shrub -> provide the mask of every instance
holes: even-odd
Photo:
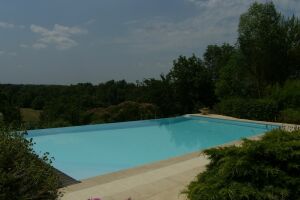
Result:
[[[152,104],[144,103],[140,103],[129,101],[127,101],[120,104],[111,106],[107,108],[102,108],[94,109],[90,111],[93,115],[92,119],[94,123],[100,123],[115,122],[128,121],[139,120],[152,119],[159,115],[159,111],[158,107]]]
[[[298,124],[300,124],[300,109],[294,109],[288,108],[290,109],[286,109],[282,111],[281,110],[280,116],[280,120],[287,123]]]
[[[275,100],[278,101],[278,102],[282,108],[295,108],[299,107],[300,103],[300,80],[289,80],[281,87],[278,85],[276,85],[268,89],[270,94],[269,93],[270,97],[271,98]]]
[[[46,153],[41,159],[38,155],[36,155],[32,148],[33,144],[32,142],[25,139],[22,133],[11,132],[10,130],[2,129],[0,131],[0,199],[14,200],[27,199],[37,200],[42,199],[53,200],[58,198],[59,194],[58,189],[60,185],[58,177],[53,169],[50,165],[51,161]]]
[[[259,141],[253,141],[245,140],[241,147],[234,146],[221,148],[210,149],[205,151],[211,161],[204,173],[198,175],[197,179],[189,184],[185,192],[190,200],[244,200],[248,199],[255,200],[300,200],[300,131],[288,132],[280,130],[275,130],[268,133]]]
[[[261,120],[275,121],[277,118],[279,114],[277,103],[273,100],[269,99],[249,99],[235,98],[231,98],[229,99],[225,99],[218,103],[215,108],[216,112],[222,114],[240,118],[250,119]]]

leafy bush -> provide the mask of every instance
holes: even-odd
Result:
[[[58,198],[59,194],[58,189],[60,185],[58,177],[53,169],[50,165],[51,161],[46,153],[41,159],[36,155],[32,148],[33,142],[25,139],[22,133],[11,132],[11,131],[3,128],[0,132],[0,199],[14,200],[27,199],[37,200],[42,199],[53,200]]]
[[[299,107],[300,103],[300,80],[289,80],[285,82],[285,83],[282,87],[278,85],[276,85],[270,88],[268,88],[268,92],[271,98],[277,101],[279,101],[278,102],[282,108],[295,108]]]
[[[90,111],[93,115],[92,119],[94,123],[102,123],[113,122],[130,121],[137,120],[152,119],[159,115],[159,111],[158,107],[152,104],[144,103],[138,103],[136,102],[128,101],[117,105],[111,106],[107,108],[102,108],[94,109]]]
[[[205,151],[211,161],[204,173],[198,175],[197,179],[189,184],[185,192],[190,200],[244,200],[248,199],[255,200],[300,200],[300,131],[288,132],[280,130],[275,130],[268,133],[259,141],[253,141],[245,140],[241,147],[234,146],[221,148],[210,149]]]
[[[229,99],[225,99],[216,105],[215,109],[218,113],[235,117],[248,119],[263,120],[274,121],[276,120],[279,113],[277,104],[274,100],[268,99],[249,99],[235,98],[231,98]]]
[[[281,110],[280,117],[281,121],[283,121],[287,123],[298,124],[300,124],[300,109],[294,109],[288,108],[290,109],[286,109],[282,111]]]

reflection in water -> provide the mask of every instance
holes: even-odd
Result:
[[[187,119],[187,120],[179,122],[175,124],[165,126],[166,130],[167,129],[171,136],[172,141],[177,145],[175,146],[184,146],[200,148],[202,147],[204,143],[206,143],[209,138],[209,136],[203,134],[203,126],[200,125],[202,124],[192,123],[183,123],[189,121],[193,119]]]
[[[180,120],[175,123],[171,123],[167,124],[165,123],[163,124],[166,130],[170,133],[171,139],[177,146],[202,149],[204,148],[211,147],[211,144],[223,144],[227,142],[259,134],[275,128],[276,127],[267,127],[264,125],[260,125],[247,123],[247,124],[236,122],[216,120],[211,120],[203,118],[185,118],[185,120]]]

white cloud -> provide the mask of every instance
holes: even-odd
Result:
[[[95,23],[97,21],[95,19],[91,19],[89,20],[84,24],[88,25],[91,25]]]
[[[20,44],[19,46],[22,48],[28,48],[30,46],[26,44]]]
[[[7,29],[12,29],[16,28],[23,29],[25,28],[25,25],[17,25],[15,24],[2,21],[0,21],[0,28]]]
[[[247,7],[239,5],[227,5],[223,2],[214,0],[210,3],[200,5],[205,7],[199,7],[199,11],[197,15],[178,21],[172,21],[165,18],[155,18],[138,22],[133,25],[129,24],[131,32],[128,38],[128,44],[132,46],[132,49],[139,51],[145,50],[148,51],[183,51],[185,52],[197,48],[205,48],[209,44],[221,43],[226,42],[232,43],[236,40],[239,15],[245,11]],[[125,41],[120,39],[115,39],[115,41]],[[212,6],[217,5],[219,6]]]
[[[138,20],[126,23],[125,25],[129,26],[130,33],[127,37],[114,38],[111,43],[122,45],[126,44],[135,52],[151,51],[162,52],[160,51],[171,52],[191,52],[197,49],[203,52],[208,44],[220,44],[226,42],[234,44],[237,38],[237,32],[239,19],[241,14],[247,11],[249,7],[255,0],[202,0],[182,0],[194,4],[197,10],[197,14],[187,18],[175,21],[167,18],[158,17],[146,20]],[[291,10],[291,5],[296,6],[295,1],[293,0],[274,0],[275,4],[281,12],[285,12],[285,10]],[[298,8],[295,7],[292,11],[296,13],[300,5],[298,2]],[[266,0],[258,0],[261,2],[266,2]]]
[[[52,30],[39,26],[35,25],[31,25],[30,28],[32,32],[37,33],[40,37],[32,46],[33,48],[38,49],[42,49],[48,47],[49,45],[53,45],[58,49],[62,50],[71,48],[76,46],[79,44],[73,39],[73,35],[74,36],[87,33],[87,31],[78,27],[69,27],[56,24],[55,24]]]
[[[0,21],[0,28],[8,29],[15,28],[15,25],[10,23]]]
[[[49,47],[45,44],[43,43],[36,43],[31,46],[35,49],[43,49]]]

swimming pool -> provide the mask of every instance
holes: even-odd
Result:
[[[134,167],[149,163],[183,155],[226,143],[243,138],[258,135],[272,129],[277,128],[277,126],[228,120],[214,119],[205,117],[183,116],[180,117],[152,120],[117,123],[61,128],[33,130],[28,131],[28,137],[32,138],[35,143],[34,149],[39,155],[48,151],[55,159],[52,165],[61,171],[78,180]]]

